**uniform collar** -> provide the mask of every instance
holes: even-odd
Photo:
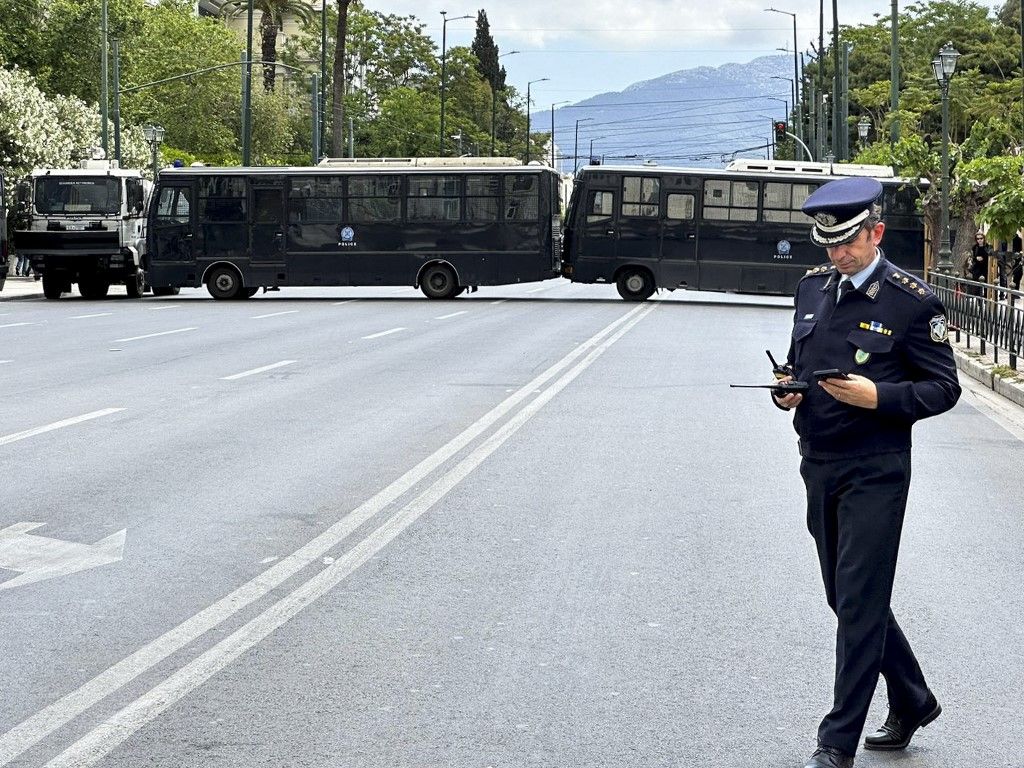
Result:
[[[881,248],[876,248],[876,256],[872,263],[867,267],[849,278],[853,283],[854,289],[875,303],[880,289],[888,263]],[[831,290],[838,281],[844,277],[834,269],[829,278],[820,290],[823,292]]]

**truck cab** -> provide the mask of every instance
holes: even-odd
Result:
[[[76,282],[82,297],[92,299],[104,298],[112,284],[125,284],[129,297],[140,298],[145,288],[143,265],[146,211],[152,186],[139,170],[121,169],[116,161],[84,160],[77,169],[37,169],[18,185],[14,237],[17,250],[29,257],[34,270],[42,276],[44,293],[47,299],[57,299]]]

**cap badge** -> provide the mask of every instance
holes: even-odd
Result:
[[[932,318],[929,322],[930,332],[930,336],[933,341],[941,343],[946,341],[948,337],[948,324],[945,316],[941,315]]]
[[[822,212],[823,213],[817,213],[814,217],[817,223],[818,223],[825,227],[830,227],[835,226],[838,220],[834,215]]]

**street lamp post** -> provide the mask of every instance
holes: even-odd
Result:
[[[313,149],[314,156],[318,159],[326,154],[324,150],[326,93],[327,81],[327,10],[328,0],[321,0],[321,31],[320,73],[317,112],[318,127],[315,133],[318,140]]]
[[[594,142],[597,140],[604,139],[606,136],[600,136],[598,137],[594,137],[590,139],[590,146],[588,158],[588,162],[592,163],[594,155],[593,150]]]
[[[770,79],[775,79],[790,83],[791,87],[790,91],[791,101],[790,103],[794,105],[794,112],[796,105],[796,83],[790,78],[779,76],[770,76]],[[787,114],[786,119],[787,124],[792,124],[797,122],[796,118],[789,114]]]
[[[551,137],[550,135],[551,149],[550,156],[551,162],[551,166],[554,170],[556,161],[555,154],[555,107],[558,106],[570,103],[569,100],[551,103]]]
[[[445,119],[446,97],[446,26],[449,21],[453,21],[473,18],[469,15],[465,15],[448,19],[446,15],[447,11],[440,11],[443,18],[442,31],[442,46],[441,69],[440,92],[440,127],[439,156],[445,156]]]
[[[242,166],[249,166],[251,162],[252,104],[252,48],[254,7],[253,0],[248,0],[247,7],[247,27],[245,61],[243,80],[244,84],[243,91],[242,121],[243,127]]]
[[[144,138],[151,147],[153,176],[155,181],[159,173],[158,150],[160,143],[162,143],[165,133],[165,129],[158,125],[148,124],[143,127]]]
[[[765,11],[778,13],[792,17],[793,25],[793,38],[794,96],[794,102],[798,115],[798,129],[796,132],[800,139],[804,139],[802,128],[803,121],[802,110],[802,100],[800,99],[799,86],[800,79],[797,55],[797,19],[795,13],[780,10],[773,7],[769,7]]]
[[[530,159],[531,141],[530,137],[531,127],[531,117],[530,110],[531,104],[530,89],[533,84],[550,80],[546,77],[527,82],[527,99],[526,110],[527,114],[525,163],[529,165]]]
[[[495,157],[496,145],[496,99],[497,89],[492,83],[492,103],[491,126],[491,142],[490,155]],[[505,53],[498,56],[498,60],[504,57],[520,53],[517,49]]]
[[[941,91],[942,115],[942,187],[941,204],[940,245],[936,269],[940,274],[951,275],[954,270],[950,245],[949,228],[949,186],[950,182],[949,167],[948,125],[949,119],[949,84],[956,67],[956,62],[960,55],[950,41],[940,49],[938,56],[932,61],[933,73]]]
[[[575,120],[574,159],[574,176],[578,168],[578,142],[579,126],[580,122],[589,121],[595,119],[592,117],[588,117]]]
[[[857,124],[857,129],[862,151],[866,144],[869,132],[872,124],[866,115],[861,117]]]

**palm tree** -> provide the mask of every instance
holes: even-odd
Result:
[[[314,10],[308,0],[252,0],[254,9],[261,13],[259,32],[261,43],[261,54],[264,70],[264,87],[266,91],[273,91],[275,86],[276,69],[275,64],[277,59],[276,54],[277,36],[286,16],[293,16],[306,23],[310,22],[314,17]],[[225,16],[235,17],[247,13],[249,0],[229,0],[221,6],[220,13]]]

